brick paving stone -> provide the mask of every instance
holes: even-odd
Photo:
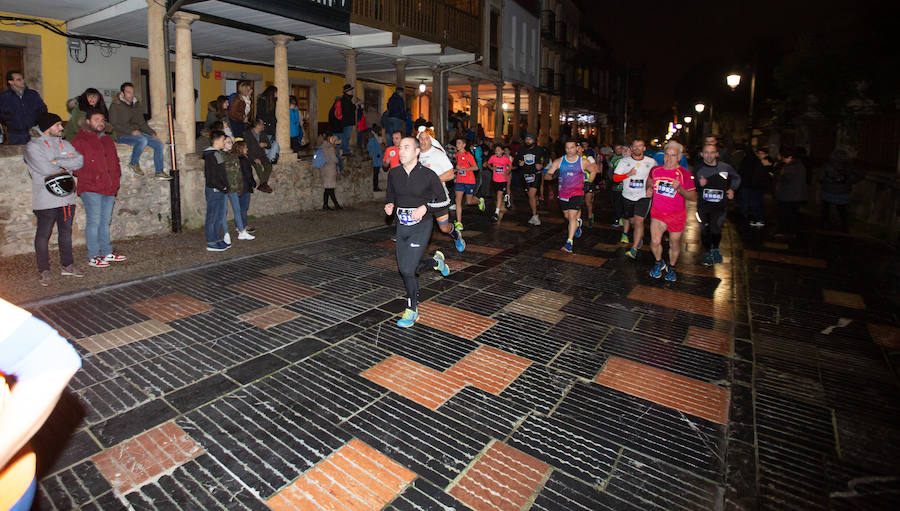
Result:
[[[529,366],[532,362],[521,357],[487,346],[480,346],[445,372],[446,375],[455,377],[482,390],[495,394],[499,394]]]
[[[459,375],[437,371],[399,356],[394,356],[365,371],[360,375],[415,402],[434,410],[441,406],[446,400],[465,386],[466,382]]]
[[[378,510],[397,496],[417,475],[358,440],[354,440],[333,453],[318,465],[291,484],[267,500],[267,504],[274,510],[313,509],[324,509],[348,506],[353,509],[365,509]]]
[[[240,320],[246,322],[263,329],[267,329],[293,319],[300,315],[295,312],[291,311],[272,305],[257,309],[237,316]]]
[[[675,374],[617,357],[610,357],[604,368],[593,381],[638,397],[722,424],[727,424],[729,401],[729,393],[728,389]]]
[[[732,320],[731,304],[720,300],[715,300],[673,290],[655,288],[642,285],[637,285],[628,295],[629,299],[642,301],[692,313],[705,315],[727,320]]]
[[[496,510],[507,511],[517,511],[522,508],[538,488],[549,471],[551,466],[500,442],[493,442],[481,456],[450,489],[449,494],[478,511]]]
[[[571,300],[571,297],[558,293],[541,289],[533,289],[526,294],[507,305],[504,309],[508,311],[527,316],[554,324],[562,320],[566,316],[559,310]]]
[[[730,356],[731,352],[731,338],[728,334],[694,326],[690,326],[688,330],[685,345],[719,354],[725,356]]]
[[[419,323],[423,324],[466,339],[472,340],[496,323],[496,320],[466,311],[431,301],[427,301],[419,304],[418,308],[419,314]]]
[[[88,424],[96,424],[116,416],[148,401],[149,397],[125,377],[117,376],[103,382],[76,391],[79,403],[87,410],[83,420]]]
[[[151,318],[165,323],[210,310],[213,308],[208,304],[180,293],[171,294],[132,304],[132,308]]]
[[[516,403],[543,414],[549,413],[559,402],[571,386],[575,379],[571,376],[554,369],[532,364],[499,395]]]
[[[96,334],[86,338],[78,339],[77,342],[92,353],[96,354],[101,352],[172,331],[172,327],[155,319],[150,320],[119,328],[107,332]]]
[[[614,328],[599,346],[599,350],[606,353],[695,379],[712,383],[727,380],[728,360],[723,356],[680,344],[680,342],[669,342],[636,332],[630,332]]]
[[[265,276],[238,284],[229,286],[230,289],[249,296],[260,299],[273,305],[285,305],[320,293],[321,291],[306,285],[300,284],[278,277]]]
[[[115,490],[124,494],[163,473],[168,471],[201,453],[201,448],[180,428],[172,422],[167,422],[103,452],[92,457],[93,462]]]
[[[496,315],[498,323],[479,336],[476,341],[532,361],[539,364],[548,364],[565,346],[567,341],[550,336],[545,333],[549,328],[550,323],[517,314],[510,312],[504,312]]]
[[[747,258],[760,260],[770,262],[782,263],[813,268],[827,268],[826,261],[822,259],[790,255],[761,251],[745,249],[742,254]]]
[[[601,267],[606,263],[607,259],[603,258],[581,254],[566,253],[559,250],[551,250],[543,254],[543,257],[551,259],[574,263],[594,267]]]
[[[866,304],[862,296],[855,293],[851,293],[829,289],[824,289],[822,290],[824,302],[828,304],[855,309],[866,309]]]
[[[893,326],[880,324],[868,323],[867,326],[869,334],[874,341],[876,343],[887,348],[900,348],[900,328]]]

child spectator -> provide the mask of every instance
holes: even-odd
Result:
[[[366,147],[367,151],[372,159],[373,169],[373,191],[376,192],[382,191],[379,187],[379,175],[382,167],[383,151],[382,145],[376,133],[378,129],[378,124],[369,129],[369,137]]]
[[[239,194],[240,216],[246,231],[251,234],[255,232],[255,227],[248,225],[247,215],[253,191],[257,184],[253,176],[253,169],[248,156],[248,148],[246,142],[240,138],[235,141],[231,152],[238,158],[242,180],[242,193]]]

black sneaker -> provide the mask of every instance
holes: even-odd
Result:
[[[499,222],[499,217],[496,213],[492,215],[491,220],[491,221],[495,223]]]

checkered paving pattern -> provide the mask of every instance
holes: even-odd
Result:
[[[560,252],[566,225],[557,211],[542,215],[542,226],[527,226],[528,212],[511,211],[495,226],[487,215],[465,212],[467,251],[458,254],[447,236],[435,230],[428,251],[443,250],[453,271],[446,279],[431,271],[420,274],[420,320],[409,329],[395,325],[406,305],[389,228],[375,229],[192,270],[34,308],[32,312],[67,334],[84,359],[48,423],[33,441],[41,461],[37,498],[40,509],[452,509],[463,510],[742,509],[897,508],[896,480],[900,477],[900,407],[896,375],[900,366],[900,306],[873,291],[867,263],[852,258],[870,253],[822,238],[773,244],[757,231],[745,232],[726,226],[721,247],[726,263],[704,268],[697,223],[689,222],[676,283],[648,277],[652,257],[645,249],[632,261],[598,198],[595,227],[584,227],[574,255]]]

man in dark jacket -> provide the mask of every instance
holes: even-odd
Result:
[[[30,140],[29,129],[36,125],[36,120],[39,114],[47,112],[47,107],[38,93],[26,86],[23,74],[18,71],[9,71],[6,75],[8,89],[0,94],[0,119],[7,127],[7,144],[25,144]]]
[[[384,125],[385,133],[391,133],[402,130],[406,115],[406,108],[403,96],[403,89],[398,87],[391,96],[387,103],[387,124]]]
[[[224,132],[216,130],[211,132],[210,137],[211,146],[205,149],[203,153],[205,180],[205,196],[207,204],[205,222],[205,233],[207,244],[207,251],[224,251],[232,246],[225,243],[223,234],[221,230],[222,219],[225,215],[226,201],[226,194],[228,190],[228,183],[223,152],[226,134]]]
[[[267,184],[272,171],[272,164],[265,151],[268,146],[268,139],[263,132],[265,127],[263,119],[258,118],[253,126],[249,131],[245,131],[245,140],[248,150],[248,157],[259,178],[260,183],[257,189],[265,193],[272,193],[272,188]]]
[[[340,146],[342,155],[346,155],[350,154],[350,143],[353,127],[356,123],[356,107],[354,99],[354,87],[350,84],[345,84],[343,88],[343,95],[339,98],[337,98],[329,114],[330,127],[333,133],[338,136],[341,140]],[[336,107],[339,101],[340,107],[340,112],[338,112]]]
[[[113,252],[110,239],[110,223],[116,195],[120,185],[121,171],[115,143],[105,132],[106,119],[103,113],[93,109],[86,114],[87,125],[81,128],[71,144],[84,156],[84,164],[75,174],[78,178],[77,193],[81,198],[84,206],[86,219],[85,235],[90,267],[107,268],[110,262],[119,262],[127,260],[125,256]]]

